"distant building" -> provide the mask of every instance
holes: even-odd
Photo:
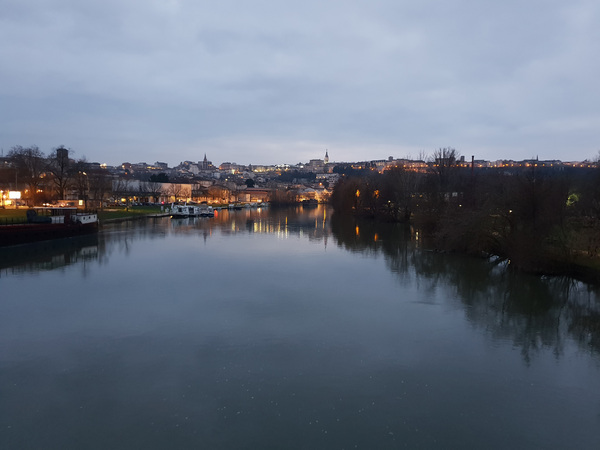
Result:
[[[322,173],[324,170],[324,164],[325,166],[324,160],[318,159],[313,159],[309,161],[309,162],[305,167],[304,169],[313,172],[318,173]]]
[[[336,173],[323,173],[321,174],[316,174],[316,180],[319,182],[327,181],[330,185],[334,185],[339,179],[340,178],[340,174]]]
[[[56,149],[56,156],[58,161],[64,161],[68,162],[68,156],[69,152],[68,149],[67,149],[63,147],[60,147]]]
[[[398,159],[394,160],[386,166],[386,170],[392,167],[400,167],[414,171],[426,171],[428,167],[427,163],[422,160],[416,160],[406,159]]]
[[[202,162],[198,163],[198,167],[199,169],[204,171],[207,170],[211,170],[213,167],[213,165],[211,161],[207,160],[207,158],[206,153]]]
[[[230,173],[236,173],[242,171],[243,171],[244,167],[235,163],[227,162],[223,162],[219,167],[220,170],[229,172]]]

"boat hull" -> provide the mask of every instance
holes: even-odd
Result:
[[[18,245],[33,242],[70,237],[98,232],[98,222],[93,223],[71,223],[67,224],[61,223],[43,223],[37,224],[31,223],[0,226],[0,246]]]

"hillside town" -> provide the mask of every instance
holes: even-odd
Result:
[[[327,202],[333,187],[340,178],[348,173],[383,172],[395,167],[417,172],[426,172],[433,169],[438,162],[435,157],[419,159],[395,158],[391,155],[386,159],[354,162],[330,161],[328,149],[324,151],[324,156],[304,163],[276,165],[244,165],[226,161],[216,166],[206,155],[199,161],[184,161],[172,168],[165,162],[125,162],[117,166],[72,159],[68,149],[61,146],[45,156],[36,146],[25,148],[17,145],[5,156],[0,157],[0,180],[1,208],[50,204],[59,204],[91,208],[101,208],[113,205],[168,204],[175,202],[203,202],[214,204],[277,202],[287,204],[305,201]],[[456,166],[478,171],[494,170],[513,171],[534,167],[547,170],[590,169],[598,167],[598,161],[569,161],[529,159],[520,161],[508,160],[487,161],[461,156],[455,162]]]

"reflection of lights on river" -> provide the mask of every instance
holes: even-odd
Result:
[[[355,233],[358,238],[360,235],[359,230],[359,226],[357,225],[355,229]]]

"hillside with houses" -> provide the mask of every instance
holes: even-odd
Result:
[[[212,204],[267,202],[296,203],[305,200],[328,201],[334,186],[341,178],[351,175],[365,175],[384,172],[398,167],[418,173],[434,171],[439,164],[434,156],[417,160],[391,157],[386,159],[354,162],[332,162],[326,149],[322,159],[316,158],[305,163],[274,165],[244,165],[233,162],[223,162],[217,165],[208,159],[206,153],[200,161],[184,161],[173,167],[164,162],[124,162],[117,167],[72,157],[72,153],[62,145],[46,154],[36,146],[16,146],[0,159],[0,179],[1,207],[29,206],[45,204],[66,204],[99,209],[112,205],[165,204],[175,202],[206,202]],[[532,160],[516,161],[509,160],[489,161],[462,158],[456,159],[456,166],[480,172],[493,171],[516,171],[535,166],[541,170],[587,169],[597,168],[597,162],[572,162]]]

